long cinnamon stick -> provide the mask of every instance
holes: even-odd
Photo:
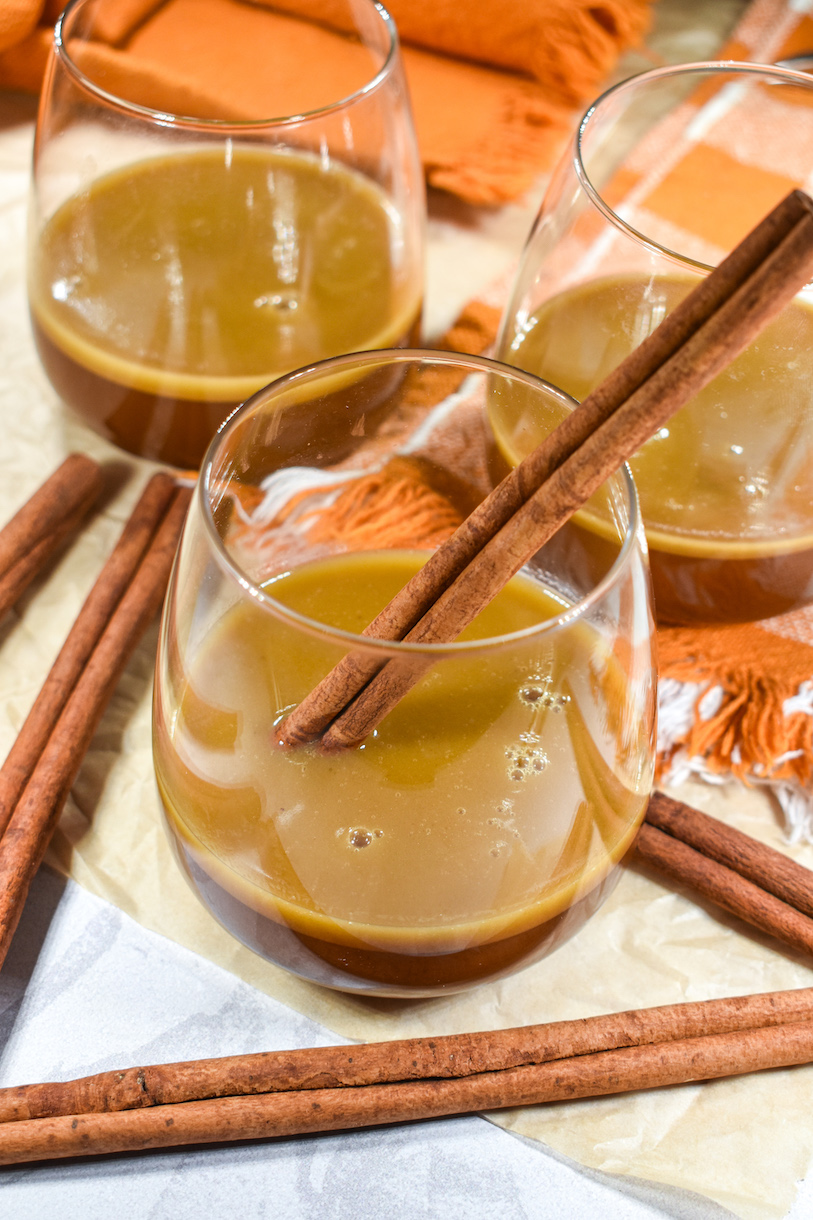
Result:
[[[805,209],[804,215],[753,272],[681,346],[565,459],[499,530],[406,635],[407,642],[426,644],[453,640],[550,537],[624,461],[633,455],[672,415],[740,354],[813,274],[813,210]],[[359,743],[415,683],[430,663],[426,655],[407,654],[391,659],[325,731],[321,745],[327,753]],[[727,290],[731,286],[724,263],[710,275],[721,277]]]
[[[733,870],[759,887],[813,919],[813,872],[783,854],[728,825],[660,792],[654,792],[646,812],[646,822],[689,845],[711,859]]]
[[[176,484],[169,475],[158,473],[150,480],[78,616],[0,771],[0,831],[1,835],[45,745],[58,717],[110,618],[126,589],[175,491]]]
[[[133,1109],[227,1096],[370,1085],[420,1079],[458,1078],[592,1054],[605,1050],[661,1043],[700,1036],[813,1021],[813,988],[677,1004],[503,1030],[364,1044],[261,1053],[107,1071],[73,1081],[35,1084],[0,1089],[0,1123],[61,1115]]]
[[[435,1079],[334,1089],[303,1090],[164,1105],[144,1109],[27,1120],[0,1125],[0,1164],[182,1145],[298,1135],[322,1131],[348,1129],[661,1087],[813,1062],[813,1022],[721,1034],[601,1052],[553,1062],[451,1079]]]
[[[71,454],[22,507],[0,532],[0,617],[13,605],[63,541],[77,526],[100,494],[103,484],[101,469],[92,459],[80,454]]]
[[[183,488],[176,490],[168,510],[135,574],[133,581],[117,607],[69,697],[0,840],[0,965],[4,960],[31,882],[41,861],[62,808],[102,714],[134,647],[160,606],[191,493]]]
[[[664,322],[539,448],[514,470],[365,631],[381,639],[406,639],[424,643],[453,639],[490,598],[600,483],[681,405],[730,362],[806,280],[810,270],[811,224],[810,199],[798,190],[786,198]],[[278,742],[287,747],[313,740],[333,722],[321,743],[325,749],[341,749],[363,738],[418,678],[429,662],[412,657],[386,662],[362,651],[349,654],[280,725]],[[596,456],[606,458],[599,479],[594,479]],[[613,427],[613,418],[622,414],[622,428]]]

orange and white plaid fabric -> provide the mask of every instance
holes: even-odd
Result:
[[[665,629],[660,632],[662,766],[674,780],[688,773],[710,776],[731,773],[750,783],[769,783],[785,809],[792,838],[813,838],[813,609],[809,608],[756,624],[694,629]],[[799,165],[813,166],[813,109],[800,93],[777,101],[769,90],[729,84],[712,96],[694,96],[650,138],[661,143],[659,157],[642,144],[626,168],[623,204],[626,218],[703,262],[714,263],[750,228],[755,213],[763,214],[798,184],[810,190],[813,182],[800,181]],[[769,63],[813,53],[813,4],[802,0],[755,0],[725,51],[723,57]],[[697,207],[697,183],[709,183],[702,207]],[[715,199],[741,200],[741,208],[720,208]],[[695,109],[692,121],[686,123],[686,109]]]
[[[756,624],[695,628],[663,628],[659,633],[660,675],[660,761],[662,782],[677,782],[691,774],[714,781],[731,774],[750,784],[769,784],[785,812],[790,837],[813,840],[813,607]],[[654,129],[616,173],[607,193],[617,211],[634,227],[704,263],[715,265],[760,217],[797,185],[812,190],[813,182],[800,182],[798,166],[813,165],[813,107],[770,98],[770,90],[727,85],[715,92],[696,92]],[[718,58],[768,63],[813,53],[813,0],[755,0]],[[503,279],[463,314],[461,321],[477,332],[471,350],[483,350],[495,333],[509,287]],[[585,258],[595,246],[598,227],[588,214],[581,233]],[[765,136],[770,107],[783,107],[780,138]],[[602,271],[612,271],[613,250],[603,248],[600,257]],[[566,274],[567,268],[551,266],[547,272],[555,279]],[[738,199],[742,206],[721,208],[718,199]],[[701,185],[708,184],[701,207],[697,202]],[[619,257],[630,258],[626,243]]]

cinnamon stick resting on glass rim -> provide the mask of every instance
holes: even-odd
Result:
[[[547,540],[621,464],[642,446],[673,414],[734,359],[810,279],[813,272],[813,201],[799,189],[788,195],[664,321],[564,422],[512,471],[365,630],[370,637],[432,644],[453,640]],[[359,744],[418,679],[430,662],[410,654],[383,662],[359,650],[349,653],[280,724],[275,739],[282,748],[319,740],[319,749],[329,752]]]

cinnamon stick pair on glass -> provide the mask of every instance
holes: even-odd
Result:
[[[739,355],[813,276],[813,201],[798,189],[787,196],[546,439],[493,490],[364,631],[369,636],[418,644],[434,644],[454,640],[479,612],[574,512],[681,407]],[[409,653],[383,662],[371,650],[349,652],[281,724],[276,737],[283,748],[315,741],[323,752],[339,751],[361,742],[422,675],[428,662]]]

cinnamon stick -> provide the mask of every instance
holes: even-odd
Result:
[[[813,1022],[719,1034],[608,1051],[540,1064],[452,1079],[434,1079],[333,1089],[302,1090],[163,1105],[145,1109],[26,1120],[0,1125],[0,1164],[129,1151],[161,1147],[286,1136],[355,1128],[655,1088],[813,1062]]]
[[[0,616],[4,615],[18,599],[66,537],[75,529],[100,494],[103,484],[101,469],[92,459],[80,454],[71,454],[22,507],[0,532]]]
[[[705,897],[763,931],[808,954],[813,953],[813,920],[731,869],[709,858],[680,840],[644,822],[634,842],[634,852],[638,857],[673,879],[688,885]]]
[[[37,542],[0,577],[0,617],[4,616],[19,600],[29,585],[45,568],[49,559],[53,556],[63,541],[76,530],[93,503],[89,499],[64,518],[60,524],[46,537]]]
[[[71,1081],[0,1088],[0,1123],[61,1115],[134,1109],[228,1096],[374,1085],[410,1080],[459,1078],[587,1055],[611,1049],[658,1044],[701,1036],[813,1021],[813,988],[671,1005],[511,1029],[377,1043],[252,1054],[114,1070]]]
[[[773,249],[807,215],[807,200],[800,191],[793,191],[734,249],[715,275],[707,277],[617,369],[533,451],[525,457],[455,531],[361,634],[376,638],[401,641],[486,544],[568,456],[637,389],[707,321],[735,288],[741,286]],[[284,722],[279,733],[280,744],[288,747],[313,741],[384,665],[385,659],[359,651],[347,654]]]
[[[689,845],[713,860],[732,869],[746,879],[813,919],[813,872],[776,850],[723,822],[660,792],[654,792],[646,812],[646,822]]]
[[[110,618],[134,574],[176,488],[174,480],[168,474],[158,473],[150,480],[78,616],[0,771],[0,831],[1,835],[45,745],[56,721]]]
[[[807,213],[744,283],[709,318],[562,463],[485,546],[405,637],[408,642],[424,644],[454,639],[580,505],[684,404],[736,357],[807,281],[813,271],[813,214]],[[409,655],[391,659],[350,705],[331,724],[322,738],[322,748],[328,752],[358,744],[407,692],[430,663],[427,658]]]
[[[368,635],[426,644],[452,640],[574,511],[682,405],[738,355],[806,282],[813,268],[813,206],[804,192],[793,192],[664,322],[544,443],[499,486],[447,544],[442,546],[413,584],[367,628]],[[281,746],[295,746],[322,736],[324,750],[340,750],[361,741],[417,680],[432,661],[427,657],[405,656],[383,661],[359,651],[349,654],[281,724],[276,738]]]
[[[64,803],[103,711],[136,644],[161,604],[190,495],[188,489],[175,490],[170,506],[137,570],[136,575],[118,605],[61,712],[46,745],[0,839],[0,965],[4,961],[32,879],[40,863]]]

